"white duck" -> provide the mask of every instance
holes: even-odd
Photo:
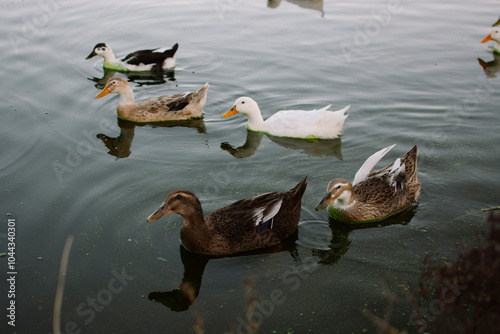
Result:
[[[496,42],[496,43],[493,47],[493,51],[496,53],[500,54],[500,29],[496,28],[498,29],[493,29],[490,34],[481,41],[481,43],[484,43],[492,40]]]
[[[175,67],[175,54],[178,48],[177,42],[171,49],[158,49],[140,50],[129,54],[121,60],[116,59],[115,55],[109,46],[104,43],[97,43],[93,50],[85,59],[90,59],[96,56],[102,56],[104,59],[103,67],[106,69],[124,72],[135,71],[160,71],[163,69],[170,69]]]
[[[349,106],[337,111],[333,111],[327,110],[331,105],[318,109],[308,111],[304,110],[285,110],[279,111],[264,121],[257,103],[251,97],[240,97],[235,102],[233,107],[221,117],[228,117],[238,113],[241,113],[247,116],[248,120],[247,128],[252,131],[262,132],[273,136],[306,139],[333,139],[338,137],[342,130],[344,122],[347,117],[344,113],[351,107]]]

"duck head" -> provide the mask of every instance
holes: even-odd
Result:
[[[131,90],[130,85],[123,79],[119,77],[111,77],[107,82],[105,86],[101,92],[97,95],[96,94],[96,98],[100,98],[106,95],[111,93],[115,93],[119,94],[122,92],[126,91]]]
[[[489,35],[484,38],[481,42],[482,43],[484,43],[492,40],[498,42],[496,43],[500,42],[500,29],[493,29]]]
[[[149,222],[157,220],[166,215],[172,213],[176,213],[186,218],[196,215],[201,215],[203,219],[203,213],[200,201],[192,192],[186,190],[178,189],[179,190],[174,190],[168,194],[165,200],[157,210],[147,218],[148,223]]]
[[[316,211],[320,211],[326,209],[332,202],[337,207],[341,208],[349,205],[354,202],[353,195],[353,188],[351,184],[348,180],[344,179],[334,179],[327,185],[327,192],[321,201],[317,205],[315,208]]]
[[[221,116],[225,118],[236,114],[241,113],[247,116],[248,117],[256,115],[260,115],[260,110],[257,103],[251,98],[249,97],[239,97],[234,103],[233,107],[228,111]]]
[[[247,128],[256,131],[266,131],[266,126],[263,119],[258,105],[252,98],[248,97],[239,97],[235,102],[232,108],[221,116],[224,117],[228,117],[239,113],[243,114],[248,117],[248,121]]]
[[[85,59],[87,60],[92,58],[95,56],[101,56],[105,58],[106,60],[110,59],[114,59],[114,55],[110,47],[108,46],[104,43],[100,43],[96,44],[93,50]]]

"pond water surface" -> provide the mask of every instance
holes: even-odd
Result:
[[[0,1],[2,64],[0,142],[1,211],[0,252],[7,252],[7,219],[16,223],[16,327],[9,326],[5,317],[0,321],[1,333],[50,333],[62,249],[68,234],[75,235],[66,278],[61,322],[64,333],[194,333],[193,324],[200,318],[207,334],[240,329],[245,318],[249,281],[258,306],[253,318],[262,333],[374,333],[375,324],[363,315],[363,309],[383,318],[391,291],[398,296],[390,318],[392,326],[417,333],[410,302],[402,289],[416,290],[421,272],[420,266],[427,253],[454,262],[460,251],[456,241],[477,245],[476,234],[488,229],[482,209],[500,205],[499,151],[500,97],[495,56],[482,41],[499,15],[488,1],[265,1],[240,0],[99,2],[31,1]],[[307,175],[308,180],[298,232],[288,243],[264,251],[212,260],[186,252],[179,243],[180,216],[171,215],[150,224],[145,221],[173,188],[191,189],[201,200],[205,214],[239,199],[271,191],[289,189]],[[381,224],[359,229],[340,225],[314,209],[330,180],[337,177],[351,179],[370,153],[397,143],[377,167],[384,167],[416,144],[419,148],[418,168],[423,192],[418,206]],[[137,100],[194,90],[207,81],[210,85],[203,121],[175,124],[141,125],[120,121],[116,118],[117,95],[94,99],[104,83],[101,59],[84,60],[96,43],[107,42],[119,57],[139,49],[179,45],[176,71],[156,78],[118,75],[129,80]],[[342,136],[336,140],[313,142],[280,139],[247,132],[245,116],[221,117],[238,96],[250,96],[258,102],[265,119],[280,109],[311,109],[331,104],[334,110],[351,105]],[[192,305],[178,289],[184,281],[194,286],[196,299]],[[1,257],[0,264],[7,277],[8,257]],[[3,291],[1,308],[10,302]]]

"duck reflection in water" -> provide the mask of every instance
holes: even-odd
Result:
[[[192,305],[199,294],[201,286],[204,271],[207,264],[210,260],[216,261],[220,257],[196,253],[189,251],[180,244],[180,255],[184,268],[184,272],[182,282],[178,288],[168,291],[154,291],[149,293],[148,299],[152,301],[159,302],[173,311],[177,312],[186,311]],[[290,252],[291,257],[296,259],[297,255],[295,240],[297,240],[298,232],[296,231],[278,245],[246,252],[230,255],[227,257],[244,256],[250,256],[258,254],[271,254],[286,251]]]
[[[286,2],[298,5],[300,7],[306,9],[310,9],[320,11],[323,18],[324,14],[323,5],[323,0],[286,0]],[[268,0],[267,4],[268,8],[278,8],[283,0]]]
[[[196,129],[198,133],[206,134],[206,128],[203,119],[197,119],[176,121],[172,121],[148,123],[137,123],[117,118],[117,122],[120,129],[120,134],[116,137],[111,137],[102,133],[97,134],[97,138],[101,140],[108,149],[108,154],[116,157],[117,158],[126,158],[132,153],[131,148],[132,143],[135,133],[136,126],[149,126],[155,128],[159,127],[163,128],[172,127],[187,127]]]
[[[331,233],[321,233],[321,229],[318,226],[318,222],[313,221],[302,224],[302,230],[299,235],[299,239],[298,244],[311,249],[311,254],[316,257],[319,264],[326,265],[333,265],[337,263],[344,254],[348,251],[351,244],[350,234],[358,230],[380,228],[392,225],[408,225],[417,211],[417,206],[415,205],[397,214],[377,223],[367,223],[358,225],[346,224],[329,217],[328,220],[328,226]]]
[[[293,278],[299,279],[299,272],[310,264],[308,260],[312,257],[319,265],[335,265],[349,249],[352,241],[349,236],[357,230],[369,228],[380,228],[392,225],[407,225],[416,213],[416,207],[411,207],[398,214],[378,223],[358,225],[347,225],[330,218],[328,223],[329,235],[322,235],[317,233],[317,228],[313,226],[309,229],[307,223],[301,224],[298,230],[278,245],[247,252],[230,255],[229,257],[253,256],[259,254],[275,254],[279,252],[289,252],[292,259],[293,264],[282,276],[282,280],[286,279],[289,285]],[[186,311],[194,303],[200,292],[204,271],[209,261],[216,261],[222,257],[212,256],[190,252],[180,244],[180,255],[184,270],[182,281],[178,288],[167,291],[153,291],[149,293],[148,299],[162,304],[171,310],[177,312]],[[313,211],[304,210],[307,216],[314,215]],[[302,276],[307,273],[300,273]],[[301,257],[300,253],[304,253]]]
[[[175,69],[169,69],[167,70],[162,70],[142,72],[132,72],[124,73],[120,72],[120,75],[126,76],[128,82],[132,82],[139,86],[157,85],[166,83],[168,81],[176,82],[175,73]],[[116,76],[117,72],[113,70],[103,69],[104,71],[103,77],[100,78],[96,77],[88,78],[88,80],[95,82],[95,87],[100,90],[104,88],[108,80],[113,77]]]
[[[500,70],[500,54],[496,53],[493,53],[493,55],[494,59],[488,62],[485,61],[479,58],[478,57],[478,61],[481,67],[482,67],[487,78],[494,78],[498,76],[496,75]]]
[[[342,160],[341,139],[339,138],[328,140],[309,140],[271,136],[260,132],[251,131],[247,129],[247,135],[245,143],[242,146],[236,147],[226,142],[221,143],[221,149],[222,149],[228,152],[236,158],[246,158],[254,155],[260,145],[263,136],[265,135],[272,141],[286,148],[299,150],[308,155],[315,156],[332,156],[336,157],[340,160]]]

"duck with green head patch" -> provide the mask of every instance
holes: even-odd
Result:
[[[110,47],[104,43],[99,43],[94,46],[93,51],[84,59],[88,60],[96,56],[104,57],[103,68],[121,72],[133,72],[156,71],[161,71],[165,69],[173,69],[175,66],[175,54],[178,48],[178,43],[174,44],[171,49],[162,48],[136,51],[129,54],[124,58],[120,60],[116,58]]]
[[[251,98],[247,97],[241,97],[236,100],[232,109],[223,114],[222,117],[228,117],[240,113],[244,114],[248,119],[247,128],[252,131],[261,132],[274,136],[314,140],[317,139],[334,139],[338,137],[342,130],[344,122],[347,117],[345,113],[349,108],[349,106],[337,111],[333,111],[327,110],[331,105],[325,107],[317,110],[316,109],[308,111],[304,110],[282,110],[276,113],[264,121],[261,114],[258,104]]]
[[[279,243],[288,237],[297,230],[301,211],[301,199],[307,186],[306,177],[293,188],[286,192],[272,192],[241,200],[216,210],[204,218],[201,202],[192,192],[180,189],[170,192],[158,210],[148,217],[147,221],[154,221],[170,213],[177,213],[184,218],[180,233],[180,239],[185,248],[193,252],[219,256],[224,256],[274,245]]]
[[[416,145],[402,157],[397,159],[394,163],[382,169],[372,172],[371,171],[378,161],[396,145],[392,145],[377,152],[368,158],[356,174],[352,185],[348,180],[340,178],[331,180],[327,187],[327,193],[316,207],[316,212],[326,209],[331,217],[339,221],[347,223],[362,223],[377,222],[401,211],[418,201],[421,187],[417,174],[417,164],[418,150]]]

